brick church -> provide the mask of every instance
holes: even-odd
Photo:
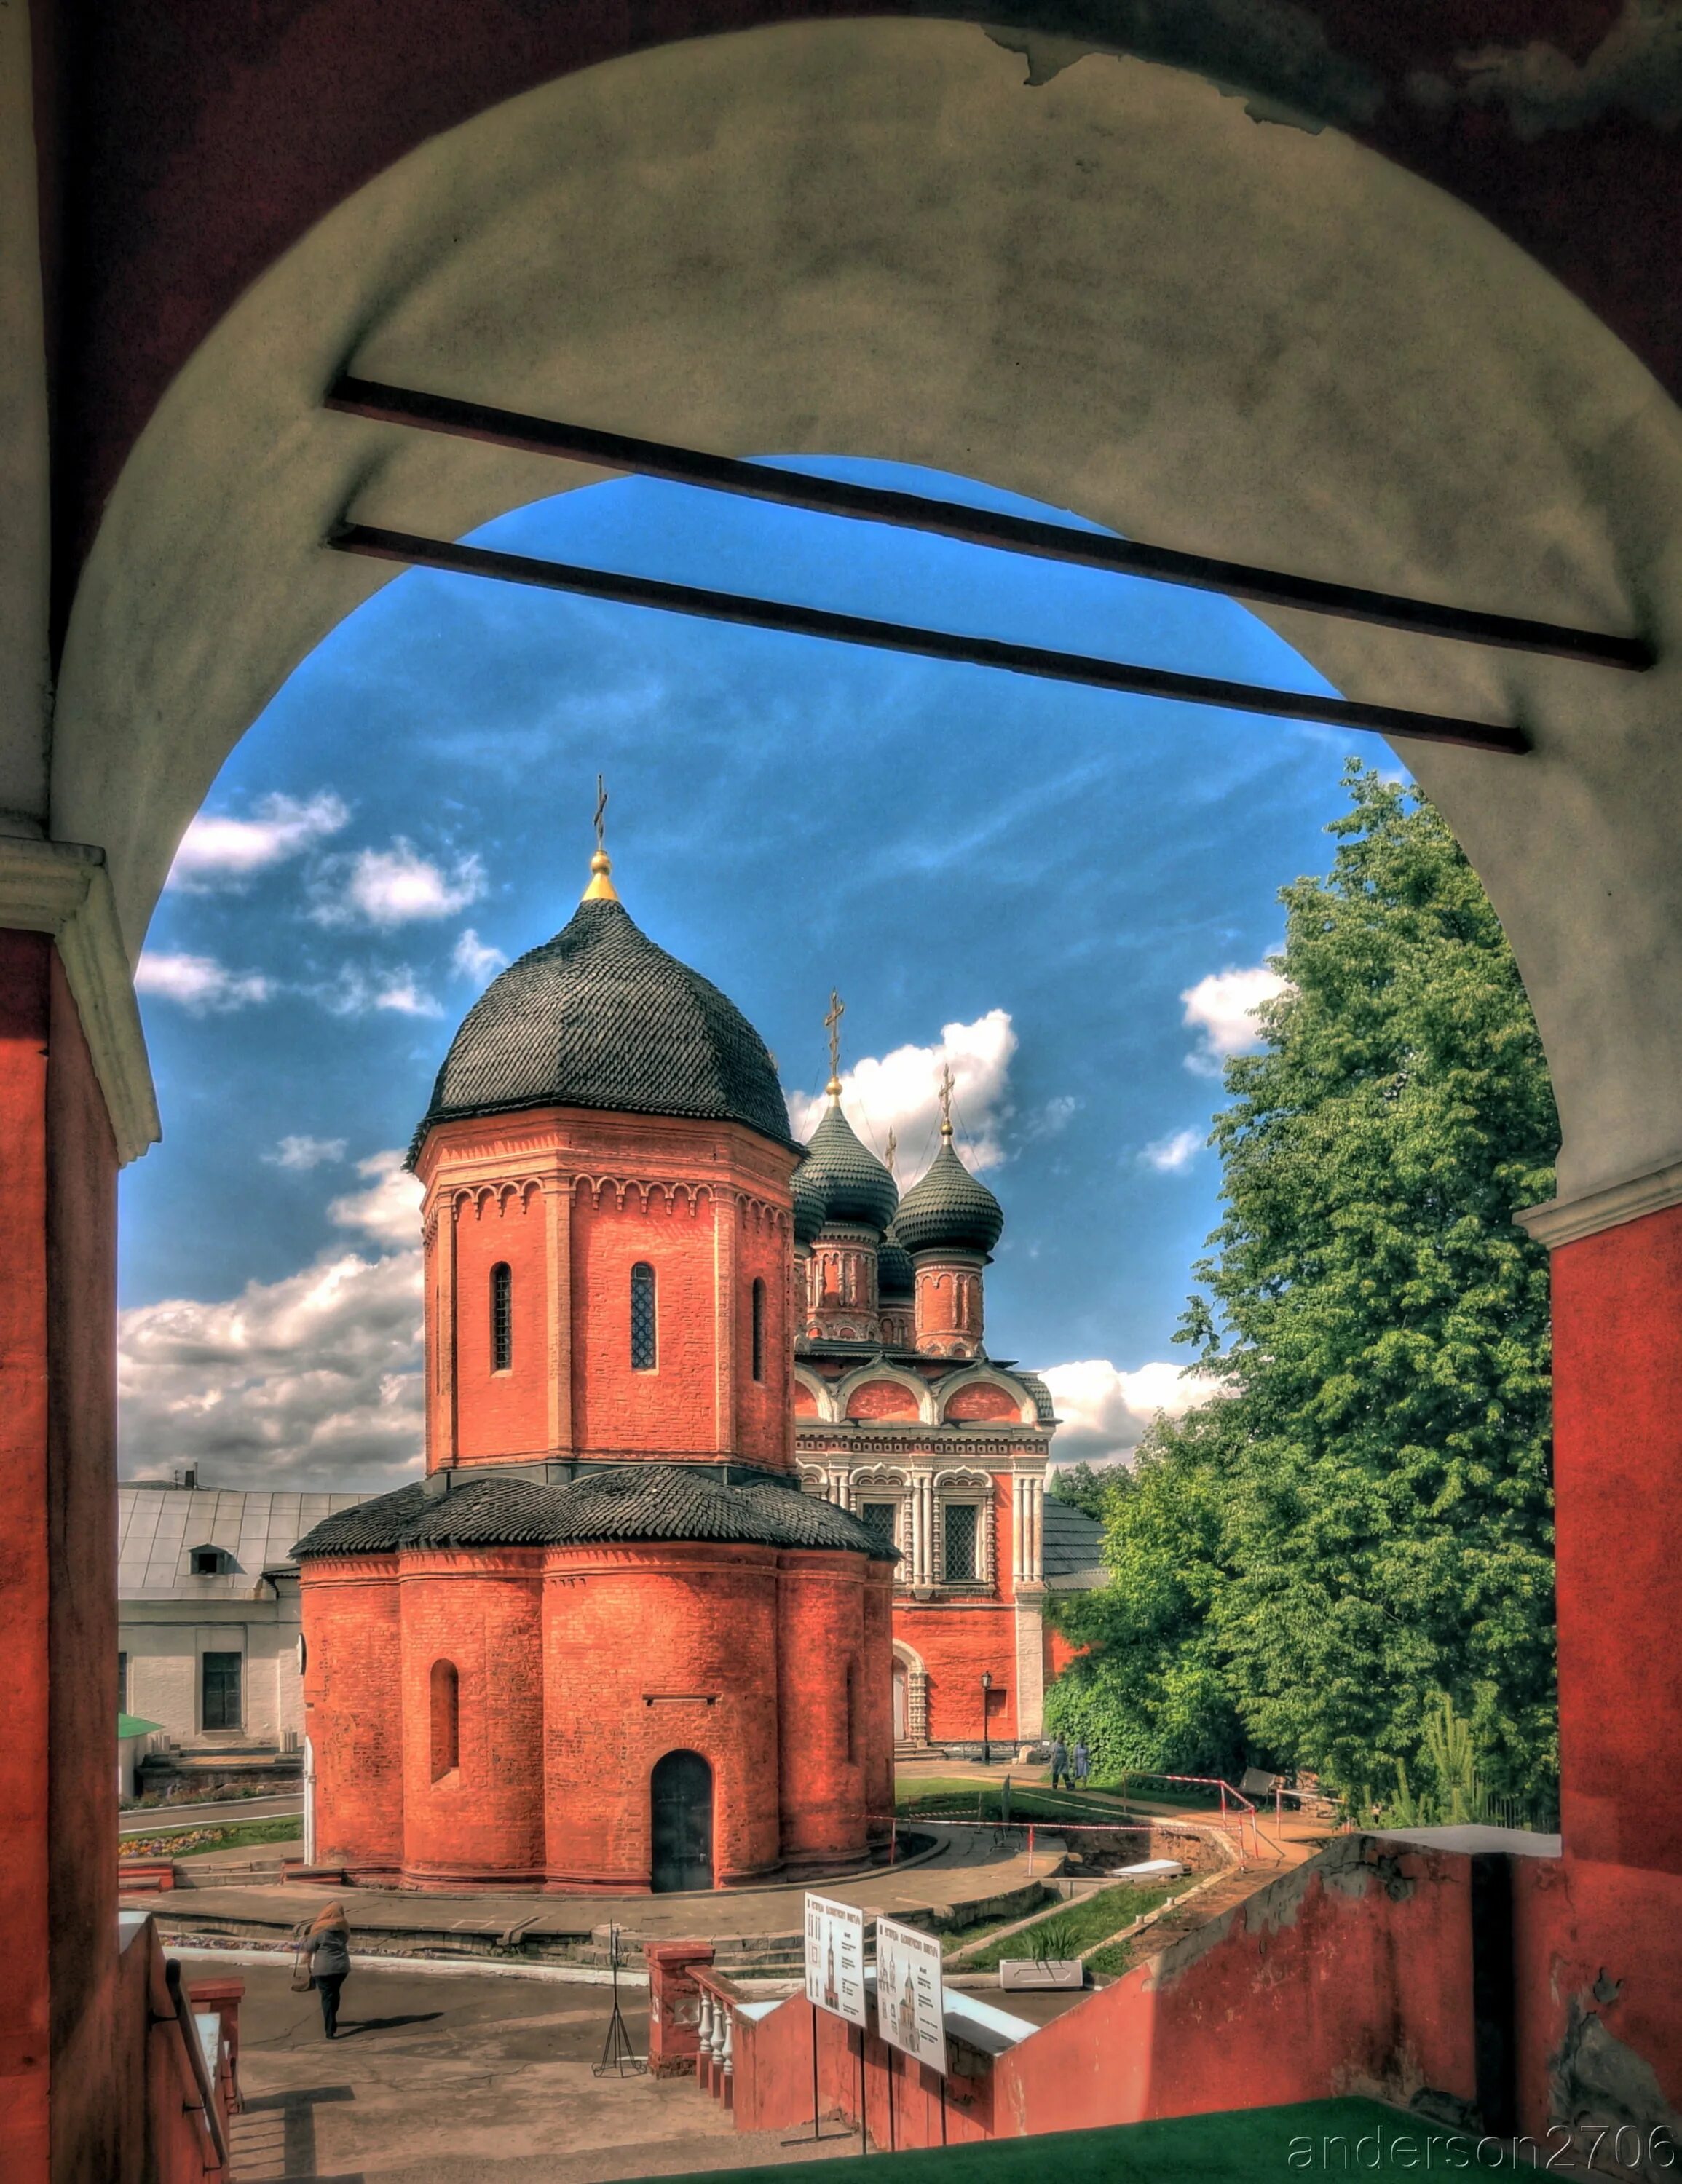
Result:
[[[995,1199],[958,1161],[948,1111],[939,1156],[905,1197],[841,1115],[838,1082],[810,1149],[794,1141],[771,1056],[726,996],[644,937],[619,901],[600,847],[584,898],[566,928],[496,978],[456,1033],[409,1154],[423,1187],[426,1450],[423,1479],[329,1516],[298,1542],[313,1863],[359,1881],[438,1889],[517,1885],[576,1892],[711,1888],[861,1862],[887,1830],[895,1742],[981,1737],[1036,1732],[1042,1677],[1040,1492],[1053,1420],[1044,1385],[984,1357],[982,1273],[1003,1221]]]

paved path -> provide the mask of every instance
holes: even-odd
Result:
[[[856,2137],[785,2148],[780,2133],[738,2135],[720,2104],[699,2095],[693,2078],[595,2077],[610,2004],[604,1989],[472,1972],[418,1973],[398,1964],[353,1973],[343,1992],[339,2040],[323,2041],[316,1997],[289,1992],[289,1965],[242,1967],[242,2081],[248,2106],[233,2122],[234,2184],[276,2184],[309,2178],[337,2184],[609,2184],[609,2180],[721,2170],[858,2153]],[[646,2011],[631,2006],[626,2016],[638,2052],[646,2052]],[[189,1982],[209,1969],[197,1960],[184,1967]]]
[[[229,1821],[297,1814],[302,1819],[303,1806],[300,1794],[287,1793],[270,1797],[256,1797],[206,1803],[177,1804],[125,1811],[120,1815],[120,1833],[125,1835],[171,1832]]]
[[[693,1936],[744,1937],[793,1934],[800,1925],[804,1883],[710,1893],[616,1897],[549,1896],[530,1892],[441,1896],[406,1891],[266,1885],[200,1887],[161,1894],[124,1892],[125,1905],[155,1912],[166,1932],[181,1931],[198,1919],[235,1920],[272,1930],[279,1937],[334,1897],[343,1897],[358,1936],[413,1937],[418,1948],[453,1936],[494,1938],[519,1925],[534,1935],[570,1936],[582,1942],[610,1923],[621,1925],[638,1942]],[[929,1829],[942,1846],[936,1858],[900,1869],[882,1868],[862,1876],[811,1884],[835,1899],[889,1915],[980,1901],[1024,1887],[1030,1878],[1025,1847],[995,1849],[991,1830]],[[1039,1878],[1048,1874],[1056,1861],[1049,1835],[1034,1855]]]

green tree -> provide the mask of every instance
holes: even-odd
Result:
[[[1078,1509],[1097,1520],[1104,1519],[1109,1487],[1120,1474],[1113,1471],[1100,1474],[1089,1462],[1083,1461],[1076,1465],[1057,1467],[1051,1471],[1046,1483],[1047,1495]]]
[[[1105,1549],[1116,1580],[1083,1611],[1099,1659],[1133,1660],[1153,1646],[1177,1675],[1217,1674],[1249,1747],[1260,1756],[1316,1768],[1346,1789],[1396,1780],[1397,1763],[1431,1769],[1426,1736],[1446,1699],[1470,1728],[1479,1781],[1493,1791],[1543,1800],[1556,1770],[1546,1255],[1510,1223],[1511,1209],[1549,1195],[1557,1122],[1539,1038],[1500,923],[1453,838],[1421,794],[1351,761],[1332,872],[1285,888],[1284,989],[1260,1012],[1266,1045],[1227,1064],[1228,1106],[1214,1119],[1226,1212],[1181,1331],[1228,1392],[1146,1440],[1141,1469],[1160,1468],[1158,1523],[1181,1530],[1193,1579],[1178,1625],[1145,1613],[1130,1572],[1138,1548],[1112,1518]]]

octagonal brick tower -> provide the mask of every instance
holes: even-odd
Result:
[[[741,1462],[779,1473],[792,1470],[791,1179],[798,1157],[771,1056],[757,1034],[722,992],[647,939],[616,899],[606,854],[598,851],[586,896],[565,930],[502,972],[460,1025],[409,1154],[426,1190],[426,1466],[641,1459]]]

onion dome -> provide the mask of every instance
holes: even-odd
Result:
[[[810,1162],[805,1162],[796,1170],[792,1181],[794,1240],[797,1249],[809,1249],[821,1231],[825,1219],[825,1202],[822,1187],[810,1176]]]
[[[898,1190],[887,1167],[860,1141],[841,1112],[838,1091],[832,1091],[829,1106],[807,1147],[807,1157],[800,1171],[809,1187],[822,1194],[825,1223],[860,1225],[881,1234],[893,1219],[898,1202]]]
[[[878,1293],[881,1301],[911,1301],[915,1294],[915,1271],[912,1258],[899,1240],[898,1218],[890,1225],[877,1255]]]
[[[784,1146],[793,1144],[774,1063],[764,1043],[740,1011],[717,988],[647,939],[614,893],[607,855],[597,850],[590,887],[569,924],[557,936],[520,958],[496,978],[464,1020],[437,1078],[430,1105],[409,1151],[411,1166],[428,1129],[442,1122],[554,1106],[739,1123]]]
[[[914,1256],[941,1249],[988,1256],[997,1243],[1004,1224],[1003,1211],[991,1191],[966,1169],[953,1147],[950,1121],[943,1123],[941,1149],[930,1169],[902,1198],[894,1225],[898,1241]]]
[[[696,1465],[643,1462],[587,1472],[567,1485],[549,1485],[504,1475],[488,1467],[445,1471],[335,1513],[315,1526],[292,1550],[297,1560],[395,1552],[411,1548],[504,1546],[564,1546],[610,1541],[709,1541],[860,1553],[876,1560],[899,1560],[898,1552],[856,1517],[788,1483],[730,1484]]]

